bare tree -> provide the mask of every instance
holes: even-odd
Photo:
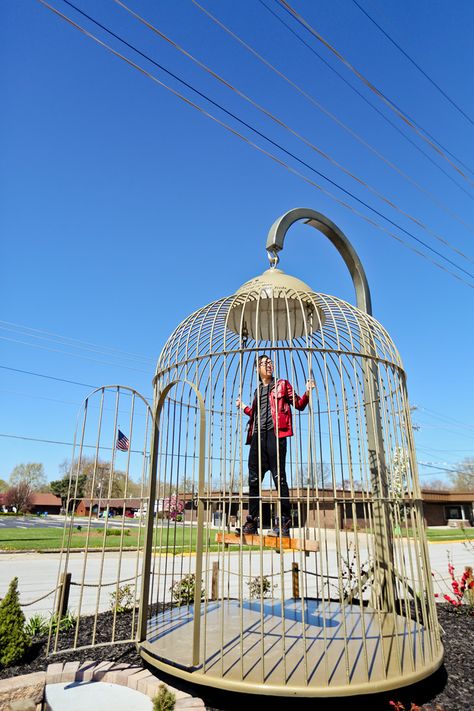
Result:
[[[34,462],[18,464],[12,471],[9,478],[10,487],[14,487],[22,483],[27,483],[29,487],[30,491],[36,491],[47,490],[47,483],[43,465],[42,463]]]
[[[32,491],[27,481],[20,481],[17,485],[10,487],[6,493],[4,498],[4,502],[7,507],[14,507],[18,513],[26,513],[31,509],[32,501]]]
[[[474,458],[469,457],[465,459],[456,466],[456,473],[450,474],[450,478],[455,489],[461,491],[474,491]]]
[[[128,497],[140,496],[140,486],[129,477],[127,482],[126,472],[115,469],[111,472],[111,463],[103,460],[95,461],[94,457],[83,457],[79,466],[76,461],[71,465],[70,460],[65,460],[60,466],[63,476],[59,482],[63,481],[63,488],[67,488],[70,479],[72,486],[71,496],[74,496],[74,489],[77,478],[78,488],[77,494],[78,498],[85,497],[95,498],[99,496],[103,498],[119,498],[124,496],[126,488]]]
[[[435,478],[428,481],[422,480],[421,485],[422,490],[439,491],[446,491],[452,489],[452,485],[451,482],[439,478]]]

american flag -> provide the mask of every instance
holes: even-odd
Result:
[[[118,433],[116,445],[116,449],[123,451],[128,451],[130,443],[129,440],[123,432],[122,433],[120,429],[118,429]]]

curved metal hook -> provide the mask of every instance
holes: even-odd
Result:
[[[327,237],[340,253],[351,275],[355,290],[357,307],[372,316],[372,309],[370,292],[364,268],[355,250],[352,245],[340,229],[324,215],[309,208],[294,208],[283,215],[275,221],[269,231],[266,246],[268,252],[273,255],[283,249],[286,233],[293,223],[303,220],[309,225],[317,229]]]

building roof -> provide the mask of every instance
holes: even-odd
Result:
[[[441,490],[436,490],[426,489],[421,491],[421,498],[423,502],[430,503],[443,503],[447,504],[458,503],[474,503],[474,491],[457,491],[449,489]],[[310,499],[317,497],[321,500],[326,500],[330,501],[337,500],[342,501],[347,500],[352,501],[352,495],[350,490],[338,489],[334,492],[333,488],[329,489],[318,488],[310,489],[303,487],[301,489],[291,488],[289,490],[290,499],[294,501],[298,499],[303,502],[309,494]],[[229,494],[216,489],[207,495],[210,499],[221,501],[225,501]],[[356,490],[353,495],[354,500],[363,501],[371,498],[371,493],[366,491]],[[261,489],[262,496],[266,498],[273,497],[277,497],[277,491],[273,488]],[[191,500],[198,495],[187,492],[179,495],[180,499],[187,501]],[[244,494],[245,498],[248,494],[248,490]],[[238,492],[234,492],[235,497]]]
[[[92,505],[95,506],[100,503],[101,509],[107,506],[118,507],[122,507],[125,505],[126,508],[140,508],[147,499],[131,498],[117,497],[115,498],[96,498],[92,499]],[[81,502],[86,508],[91,506],[91,498],[84,498],[77,502],[78,506]]]
[[[52,506],[56,505],[61,507],[62,503],[61,498],[51,493],[38,493],[34,492],[32,495],[31,500],[32,505],[38,506],[39,505]]]
[[[51,493],[47,493],[33,492],[31,496],[31,506],[57,506],[61,507],[62,503],[60,498]],[[0,494],[0,504],[4,501],[5,493]]]
[[[429,503],[439,503],[444,502],[448,504],[462,502],[474,502],[474,491],[435,490],[422,490],[422,501]]]

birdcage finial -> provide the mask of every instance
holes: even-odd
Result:
[[[270,263],[270,268],[274,270],[277,266],[280,260],[276,249],[268,249],[267,251],[267,255]]]

